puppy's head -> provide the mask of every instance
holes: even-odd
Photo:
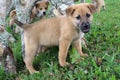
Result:
[[[46,15],[46,12],[48,8],[49,2],[47,1],[38,1],[35,5],[32,11],[32,14],[36,15],[37,17],[41,17]]]
[[[10,18],[9,25],[12,27],[14,23],[13,20],[17,18],[16,11],[17,10],[12,10],[10,13]]]
[[[10,17],[13,18],[17,17],[16,16],[16,10],[12,10],[10,13]]]
[[[68,7],[66,10],[66,14],[71,20],[75,27],[76,27],[84,33],[85,33],[89,32],[90,28],[90,26],[92,19],[92,15],[95,11],[96,9],[94,5],[92,4],[86,3],[82,3],[80,4]]]

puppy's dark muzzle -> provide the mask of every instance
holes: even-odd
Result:
[[[43,15],[46,15],[46,12],[43,12]]]
[[[84,33],[88,33],[90,29],[90,23],[88,22],[83,22],[81,25],[81,31]]]

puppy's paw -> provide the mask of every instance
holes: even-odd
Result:
[[[39,73],[39,71],[35,71],[35,73]]]
[[[32,71],[34,72],[30,72],[30,74],[36,74],[40,72],[38,71]]]
[[[38,71],[33,72],[36,74],[40,72]]]
[[[63,62],[59,64],[61,65],[60,66],[64,67],[72,65],[71,64],[67,62]]]
[[[80,54],[80,56],[84,57],[88,57],[88,54]]]

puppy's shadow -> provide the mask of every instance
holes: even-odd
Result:
[[[36,55],[33,63],[34,68],[37,70],[44,69],[42,68],[47,68],[48,66],[46,65],[52,62],[50,61],[57,63],[58,63],[58,52],[59,50],[57,46],[55,46],[47,48],[44,52],[39,53],[37,57]]]

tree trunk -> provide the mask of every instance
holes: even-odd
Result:
[[[13,54],[13,53],[10,47],[8,47],[8,45],[9,39],[7,38],[11,37],[12,39],[12,35],[8,33],[5,29],[6,25],[6,17],[9,12],[7,14],[7,10],[8,12],[10,8],[7,6],[12,2],[10,2],[6,0],[0,0],[0,67],[2,67],[5,71],[6,72],[12,73],[16,73],[15,60]],[[5,3],[8,2],[9,2],[9,4]]]
[[[49,16],[47,17],[53,17],[54,15],[53,11],[56,9],[60,11],[59,12],[62,14],[65,14],[65,11],[67,7],[74,4],[74,0],[68,0],[70,1],[64,0],[49,0],[52,6],[49,13],[48,14]]]
[[[14,1],[12,0],[7,0],[6,5],[6,16],[7,16],[13,7],[14,5]]]
[[[5,24],[6,12],[6,0],[0,0],[0,26],[4,26],[5,28],[5,26],[6,22]]]

